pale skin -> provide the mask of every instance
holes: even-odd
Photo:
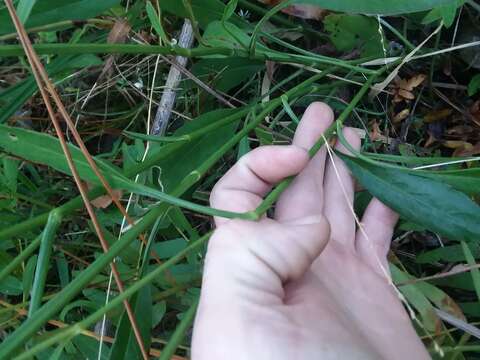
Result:
[[[332,110],[323,103],[312,103],[306,111],[290,146],[268,146],[257,148],[240,159],[215,186],[211,194],[211,205],[216,208],[244,213],[255,209],[274,184],[291,175],[298,175],[276,204],[274,218],[264,218],[257,222],[215,218],[216,229],[209,243],[206,259],[201,297],[194,328],[192,354],[193,360],[232,359],[424,359],[430,358],[412,326],[410,319],[389,280],[387,256],[397,216],[394,212],[377,200],[372,200],[361,220],[365,233],[358,230],[351,208],[354,196],[354,182],[346,167],[338,157],[333,158],[336,170],[324,146],[310,161],[307,151],[334,120]],[[345,137],[354,148],[360,148],[360,140],[350,128],[344,130]],[[338,144],[337,149],[346,153],[345,147]]]

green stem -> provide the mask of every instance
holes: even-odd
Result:
[[[2,269],[0,273],[0,283],[12,272],[18,267],[28,258],[29,258],[38,247],[40,245],[42,237],[39,236],[34,240],[17,256]]]
[[[50,266],[50,261],[54,239],[59,226],[60,226],[62,219],[61,213],[55,210],[50,212],[47,224],[42,234],[40,248],[36,268],[32,289],[30,305],[28,313],[30,319],[40,306],[44,291],[47,274]]]
[[[176,328],[169,341],[165,348],[163,349],[161,354],[158,360],[169,360],[174,355],[177,348],[185,336],[186,331],[190,328],[195,316],[198,305],[199,299],[195,299],[193,303],[190,307],[185,313],[180,323]]]
[[[340,115],[335,123],[334,123],[325,131],[324,136],[321,137],[309,151],[310,159],[314,156],[324,144],[326,139],[328,139],[335,134],[335,129],[342,131],[341,130],[343,123],[353,110],[358,103],[366,93],[374,81],[380,73],[372,76],[368,79],[357,93],[350,103]],[[292,176],[279,183],[267,196],[254,212],[260,218],[275,203],[283,192],[290,184],[293,180]]]
[[[53,207],[51,205],[41,201],[22,194],[17,192],[18,193],[14,193],[10,194],[11,198],[25,201],[37,206],[48,209],[52,209]]]
[[[255,26],[251,38],[249,49],[250,56],[253,57],[255,56],[256,44],[258,35],[262,27],[266,22],[270,18],[277,13],[291,4],[294,0],[286,0],[279,3],[275,6],[269,10],[267,12]]]
[[[8,358],[15,349],[25,343],[29,338],[61,309],[67,304],[93,280],[97,274],[109,264],[113,259],[142,233],[148,229],[166,209],[165,205],[161,204],[149,212],[133,227],[128,231],[117,241],[113,244],[108,252],[100,256],[88,267],[84,270],[67,286],[53,298],[36,311],[34,315],[28,319],[6,338],[0,346],[0,359]]]
[[[67,20],[35,27],[30,28],[26,29],[27,33],[33,33],[47,31],[51,31],[60,28],[64,28],[80,26],[84,24],[87,24],[112,27],[113,22],[109,20],[97,19],[89,19],[82,21],[77,21]],[[12,33],[0,36],[0,41],[12,40],[17,38],[18,34],[16,33]]]
[[[101,318],[106,313],[122,304],[124,300],[128,298],[145,286],[149,284],[156,279],[171,266],[177,263],[181,260],[189,253],[199,248],[205,244],[211,235],[211,231],[197,240],[190,243],[190,245],[165,262],[136,282],[104,306],[83,320],[70,327],[62,329],[62,331],[48,338],[35,346],[28,351],[21,354],[17,359],[27,359],[42,350],[66,338],[70,338],[81,333],[83,330],[87,329]],[[9,336],[0,347],[0,352],[1,358],[5,358],[18,346],[23,342],[21,341],[16,341],[17,345],[13,348],[11,344],[7,344],[7,351],[4,349],[7,342],[13,337]],[[14,334],[18,332],[20,328],[23,328],[28,321],[27,320]]]
[[[384,26],[391,32],[396,36],[398,37],[398,39],[402,41],[407,48],[411,51],[413,51],[415,49],[415,45],[414,45],[396,29],[392,26],[386,21],[380,17],[379,16],[380,23]]]
[[[375,70],[353,65],[348,62],[334,58],[291,54],[286,54],[270,50],[268,52],[262,51],[256,51],[255,54],[251,54],[247,51],[242,49],[235,49],[219,47],[199,47],[192,49],[183,48],[178,46],[164,46],[129,44],[68,44],[55,43],[51,44],[38,44],[33,46],[36,52],[41,55],[65,54],[83,54],[87,53],[96,54],[147,54],[178,55],[190,58],[193,57],[201,57],[213,55],[222,55],[230,57],[236,57],[249,58],[262,61],[269,60],[284,63],[296,63],[310,66],[314,66],[322,64],[333,65],[367,74],[374,74]],[[0,57],[24,56],[24,49],[19,45],[0,45]]]

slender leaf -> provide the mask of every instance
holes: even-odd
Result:
[[[26,27],[34,27],[66,20],[84,20],[96,16],[114,6],[119,4],[120,0],[104,0],[100,1],[82,0],[37,0],[26,23]],[[0,35],[14,32],[15,29],[10,19],[7,8],[0,9]]]
[[[146,7],[147,15],[153,27],[162,41],[166,44],[170,43],[169,42],[168,38],[162,25],[161,22],[160,18],[155,9],[150,1],[147,1]]]
[[[38,0],[20,0],[16,8],[17,14],[22,23],[26,23],[35,4]]]
[[[429,10],[436,7],[455,3],[457,0],[374,0],[345,0],[341,1],[335,0],[293,0],[292,3],[299,4],[308,4],[317,5],[321,8],[340,12],[355,13],[389,15],[401,14],[419,12]]]
[[[471,274],[475,290],[477,297],[480,301],[480,270],[477,268],[473,268],[470,272]],[[469,266],[473,266],[477,265],[474,257],[468,244],[462,241],[461,245],[466,259]]]
[[[392,208],[405,218],[451,239],[470,241],[478,241],[478,235],[480,231],[480,207],[464,194],[441,182],[431,178],[426,178],[412,174],[408,171],[394,169],[371,164],[361,159],[340,155],[360,183],[373,195]]]

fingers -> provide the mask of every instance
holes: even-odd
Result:
[[[302,277],[326,245],[329,238],[329,224],[323,216],[318,215],[304,218],[300,221],[281,223],[271,219],[263,219],[259,222],[253,222],[238,220],[231,221],[218,228],[210,240],[205,263],[203,291],[208,293],[212,292],[222,296],[230,297],[234,293],[236,298],[241,293],[255,302],[272,301],[282,301],[284,296],[283,285],[289,281]],[[227,291],[225,283],[232,287],[231,291]]]
[[[356,239],[355,246],[359,255],[374,269],[380,273],[388,272],[387,256],[390,246],[391,239],[393,234],[394,228],[398,220],[398,215],[392,210],[378,200],[374,198],[366,209],[362,219],[362,225],[363,229],[358,229]]]
[[[275,218],[281,222],[295,219],[299,219],[314,214],[321,214],[323,211],[323,186],[326,151],[323,147],[308,164],[306,168],[298,175],[288,189],[285,190],[277,203],[276,207]],[[307,108],[297,129],[293,141],[293,145],[301,147],[308,151],[318,140],[323,132],[330,126],[334,119],[334,115],[330,107],[324,103],[314,102]]]
[[[333,159],[327,159],[327,165],[324,183],[325,199],[324,212],[331,226],[331,235],[332,241],[338,241],[353,247],[355,236],[355,229],[356,227],[352,210],[353,206],[354,190],[354,181],[347,167],[339,157],[333,154]],[[344,128],[343,133],[346,139],[351,146],[356,149],[360,149],[360,139],[353,129],[349,128]],[[349,153],[347,149],[337,140],[336,149],[344,153]]]
[[[272,185],[280,181],[284,178],[299,173],[306,165],[308,161],[308,155],[306,151],[301,148],[294,146],[264,146],[254,150],[244,156],[223,176],[215,186],[211,193],[210,200],[211,206],[219,209],[237,212],[245,212],[253,210],[260,204],[264,195],[271,189]],[[228,219],[216,218],[215,219],[217,225],[224,223]]]

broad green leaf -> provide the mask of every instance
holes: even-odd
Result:
[[[38,0],[20,0],[17,6],[16,11],[19,18],[21,22],[25,24],[33,8],[33,7]]]
[[[369,14],[390,15],[411,13],[429,10],[439,6],[447,5],[455,3],[458,0],[345,0],[341,1],[337,0],[294,0],[293,3],[298,4],[310,4],[317,5],[321,8],[340,12]]]
[[[480,194],[480,168],[472,168],[468,169],[457,170],[435,171],[425,171],[411,172],[414,174],[418,174],[419,176],[428,178],[433,180],[437,180],[449,185],[455,189],[470,195]]]
[[[0,282],[0,293],[6,295],[12,296],[13,295],[21,295],[23,291],[23,287],[22,284],[16,277],[12,276],[7,276],[6,278],[1,281]]]
[[[470,241],[478,241],[478,234],[480,234],[480,207],[464,194],[455,190],[450,186],[439,181],[414,175],[407,171],[374,165],[357,158],[340,155],[360,183],[372,194],[407,219],[451,239]]]
[[[119,4],[120,0],[104,0],[100,1],[82,0],[37,0],[26,23],[27,28],[35,27],[57,22],[67,20],[84,20],[98,15],[112,7]],[[0,35],[14,32],[15,29],[6,8],[0,9]]]
[[[348,52],[357,49],[361,49],[361,56],[367,57],[372,56],[385,56],[382,41],[382,36],[378,29],[378,21],[374,18],[368,17],[360,15],[336,14],[332,14],[325,17],[324,22],[325,30],[329,33],[330,39],[336,48],[340,51]]]
[[[198,139],[182,145],[180,149],[175,152],[175,156],[168,157],[157,164],[161,169],[161,182],[165,192],[167,193],[177,186],[180,181],[190,176],[197,176],[195,170],[200,166],[222,146],[234,133],[237,123],[232,123],[207,134]],[[229,115],[235,113],[236,109],[220,109],[203,114],[187,124],[174,133],[175,136],[181,136],[213,123]]]
[[[182,238],[177,239],[167,240],[153,244],[152,248],[158,255],[160,259],[167,259],[175,255],[186,247],[188,244],[186,240]]]
[[[99,345],[98,340],[82,335],[72,338],[72,342],[78,350],[81,355],[83,359],[100,359],[104,360],[108,359],[108,355],[110,350],[110,345],[105,342],[102,347],[102,352],[99,358]]]
[[[423,24],[428,24],[433,22],[437,20],[442,20],[444,24],[447,28],[451,26],[454,22],[457,11],[458,8],[464,4],[467,0],[456,0],[448,4],[436,7],[431,10],[425,17],[422,21]]]
[[[46,134],[20,128],[12,127],[4,125],[0,125],[0,148],[15,155],[37,163],[45,164],[63,173],[70,174],[70,171],[58,139]],[[86,180],[99,185],[98,179],[91,169],[80,150],[73,145],[69,145],[69,149],[82,179]],[[120,172],[111,165],[106,163],[105,161],[97,160],[97,164],[110,182],[112,186],[121,188]]]

